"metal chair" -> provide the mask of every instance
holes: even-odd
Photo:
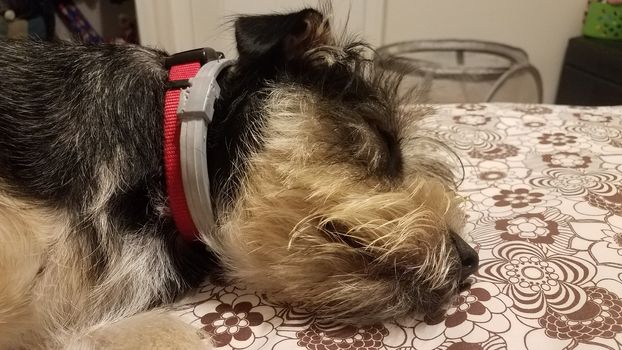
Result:
[[[508,102],[541,103],[543,92],[541,76],[536,68],[530,63],[526,52],[521,49],[498,43],[472,40],[417,40],[387,45],[379,48],[376,53],[376,62],[381,67],[404,75],[402,90],[417,90],[424,102],[435,103],[480,102]]]

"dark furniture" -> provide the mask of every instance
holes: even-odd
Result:
[[[603,40],[578,37],[569,40],[559,84],[556,102],[558,104],[595,106],[602,105],[622,105],[622,41]]]

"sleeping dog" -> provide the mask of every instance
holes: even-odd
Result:
[[[369,323],[417,312],[435,312],[448,302],[477,266],[477,254],[458,236],[464,218],[451,169],[438,151],[443,146],[429,141],[417,122],[425,115],[421,108],[405,108],[397,92],[400,77],[378,70],[369,58],[370,49],[363,43],[334,39],[328,17],[322,11],[307,9],[290,14],[238,17],[234,25],[239,58],[226,62],[210,49],[175,55],[148,48],[107,44],[89,45],[64,42],[2,41],[0,47],[0,349],[173,348],[186,349],[210,347],[193,329],[165,312],[165,306],[208,276],[223,282],[239,281],[284,302],[297,302],[321,316],[344,322]],[[184,122],[193,118],[199,127],[191,148],[184,148]],[[199,117],[186,118],[191,99],[203,101]],[[194,187],[187,183],[191,172],[199,174]],[[212,61],[218,72],[203,70]]]

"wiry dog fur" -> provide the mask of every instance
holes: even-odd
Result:
[[[167,206],[162,167],[162,106],[167,76],[162,51],[130,46],[4,41],[0,43],[0,300],[0,348],[201,348],[203,342],[188,326],[154,308],[169,303],[208,274],[229,280],[239,280],[282,301],[300,302],[325,317],[363,324],[411,313],[436,311],[451,298],[464,278],[478,262],[475,254],[454,234],[463,222],[459,198],[453,190],[452,173],[416,126],[423,112],[402,107],[395,88],[400,79],[379,71],[365,58],[366,46],[358,43],[338,43],[333,37],[326,16],[310,8],[293,14],[241,17],[235,23],[239,61],[218,79],[223,90],[208,135],[208,163],[218,225],[203,237],[205,244],[184,242],[178,235]]]

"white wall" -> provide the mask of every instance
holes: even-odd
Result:
[[[243,0],[191,0],[193,16],[195,42],[199,45],[214,45],[230,55],[235,53],[233,36],[230,20],[236,15],[295,11],[307,6],[316,6],[318,2],[311,0],[257,0],[253,1]],[[341,0],[332,2],[335,28],[340,28],[344,26],[345,18],[349,17],[348,26],[349,30],[355,33],[363,33],[368,41],[374,44],[380,44],[382,33],[382,11],[384,10],[383,1],[375,0]],[[214,14],[220,15],[220,18],[214,17]]]
[[[180,51],[203,46],[208,46],[217,48],[228,56],[235,56],[235,48],[230,20],[236,15],[247,14],[285,12],[299,10],[308,6],[316,7],[319,1],[315,0],[158,0],[136,0],[141,40],[143,44],[160,47],[172,52]],[[371,43],[377,45],[382,43],[384,0],[335,0],[332,4],[335,27],[340,28],[344,24],[345,20],[349,15],[348,26],[350,32],[361,33]]]
[[[586,0],[428,0],[386,0],[386,18],[383,39],[384,43],[416,39],[458,38],[463,39],[476,39],[497,41],[520,47],[527,51],[533,64],[539,69],[543,77],[545,102],[552,103],[555,96],[567,40],[580,34],[583,14],[586,6]]]
[[[527,51],[533,64],[540,70],[543,79],[545,102],[553,102],[555,96],[567,40],[580,34],[582,19],[587,0],[332,0],[337,23],[343,23],[345,18],[350,15],[348,26],[350,32],[358,32],[374,45],[379,45],[399,41],[418,39],[460,38],[496,41],[520,47]],[[204,46],[216,47],[231,56],[236,54],[229,20],[236,14],[279,12],[298,9],[305,5],[317,5],[316,0],[136,0],[141,38],[144,44],[158,46],[173,52]]]

